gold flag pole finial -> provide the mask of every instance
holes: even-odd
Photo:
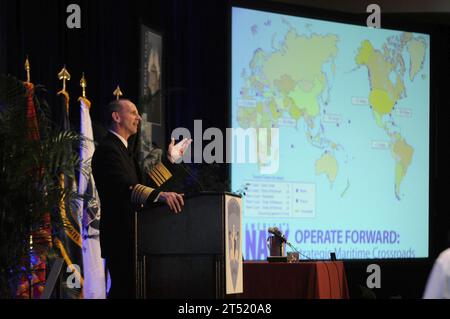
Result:
[[[114,91],[113,93],[116,97],[117,100],[119,100],[122,95],[123,97],[123,94],[121,90],[120,91],[120,87],[118,84],[117,87]]]
[[[84,71],[82,74],[82,77],[80,81],[80,85],[82,88],[82,97],[85,98],[86,98],[86,92],[87,82],[84,75]]]
[[[58,74],[58,79],[63,81],[63,86],[62,91],[65,92],[66,90],[66,80],[70,80],[71,78],[71,77],[65,66],[64,64],[64,66],[60,72]]]
[[[82,88],[82,95],[83,96],[79,97],[78,101],[82,101],[84,104],[85,105],[90,109],[91,105],[91,102],[87,99],[86,94],[86,92],[87,82],[83,71],[82,76],[82,77],[80,81],[80,85]]]
[[[26,57],[25,65],[24,65],[26,72],[27,79],[26,81],[27,83],[31,83],[30,70],[30,65],[28,57],[28,54]]]

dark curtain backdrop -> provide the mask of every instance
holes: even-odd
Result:
[[[0,1],[0,72],[3,72],[6,68],[6,20],[4,17],[6,10],[6,4],[4,1]]]
[[[88,81],[87,95],[93,104],[91,113],[96,129],[102,118],[102,109],[113,97],[112,92],[119,83],[125,97],[137,102],[139,90],[140,44],[140,22],[162,33],[164,50],[164,83],[167,129],[166,138],[175,127],[186,127],[193,131],[193,119],[203,119],[203,128],[212,126],[222,128],[226,127],[228,95],[227,1],[154,0],[150,1],[72,0],[18,0],[12,1],[0,0],[0,55],[1,71],[25,80],[24,62],[26,54],[30,58],[32,83],[45,85],[48,91],[47,100],[55,106],[56,94],[63,84],[56,78],[64,63],[72,77],[68,84],[68,91],[71,97],[70,117],[74,127],[78,127],[79,115],[77,99],[81,93],[79,82],[83,71]],[[81,6],[81,29],[68,29],[66,25],[67,16],[66,9],[71,2]]]

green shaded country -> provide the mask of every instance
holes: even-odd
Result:
[[[257,103],[256,108],[257,114],[262,114],[264,110],[264,107],[262,103]]]
[[[290,93],[289,96],[293,100],[293,104],[298,108],[303,110],[307,115],[311,117],[315,117],[319,114],[320,110],[320,106],[318,102],[318,98],[320,95],[324,87],[320,81],[316,79],[313,87],[310,91],[306,92],[299,88],[298,88]]]
[[[259,125],[256,127],[261,128],[271,128],[273,123],[274,123],[270,113],[268,112],[262,112],[264,113],[260,114],[260,118]]]
[[[290,98],[286,96],[283,99],[283,109],[287,109],[293,104],[293,100]]]
[[[343,198],[347,192],[350,187],[350,183],[349,180],[347,180],[347,184],[344,190],[342,191],[340,196],[342,197],[340,198]]]
[[[384,129],[385,128],[385,124],[383,124],[381,115],[379,113],[375,112],[373,112],[373,114],[375,118],[376,125],[379,126],[379,127]]]
[[[315,171],[316,175],[325,174],[327,177],[330,183],[333,183],[335,180],[339,169],[337,160],[332,155],[328,153],[324,153],[316,162],[315,165]]]
[[[283,46],[283,50],[274,53],[269,57],[264,65],[263,70],[265,76],[268,80],[270,84],[275,84],[275,81],[280,81],[283,77],[287,76],[296,83],[303,80],[313,83],[316,78],[324,85],[326,84],[326,79],[322,69],[324,63],[331,59],[335,58],[337,53],[337,45],[338,37],[335,35],[329,35],[323,36],[315,34],[310,37],[304,36],[299,36],[293,31],[289,31],[286,36]]]
[[[421,70],[425,57],[426,48],[426,44],[424,41],[417,39],[413,39],[408,42],[407,47],[410,57],[410,73],[409,71],[410,80],[413,81],[417,73]]]
[[[411,163],[414,152],[414,148],[407,143],[404,138],[403,139],[399,133],[395,142],[392,147],[392,152],[393,156],[396,161],[395,174],[395,194],[398,199],[400,199],[400,187],[403,180]]]

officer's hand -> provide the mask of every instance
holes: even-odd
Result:
[[[183,198],[184,194],[180,194],[173,192],[161,192],[159,196],[158,200],[166,203],[173,212],[177,213],[181,212],[181,209],[183,205],[184,207],[184,202]]]
[[[168,147],[168,156],[169,160],[173,163],[178,161],[183,155],[193,140],[191,139],[185,138],[181,141],[179,143],[175,144],[175,140],[173,137]]]

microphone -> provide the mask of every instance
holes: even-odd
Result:
[[[283,241],[281,242],[287,242],[287,239],[285,237],[277,227],[269,227],[268,231],[269,233],[274,235],[274,236],[279,238]]]
[[[309,260],[313,260],[311,258],[303,254],[299,251],[291,244],[277,227],[269,227],[268,230],[269,233],[279,238],[285,243],[292,249],[300,255],[304,257]]]

